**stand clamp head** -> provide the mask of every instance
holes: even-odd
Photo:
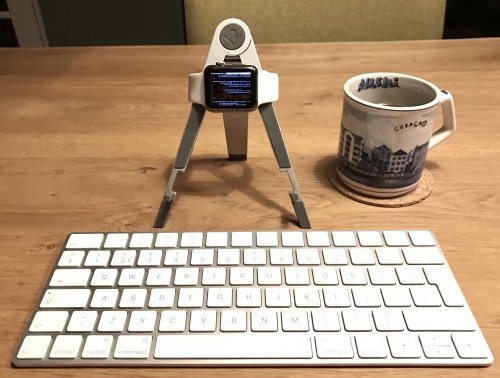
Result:
[[[249,28],[242,20],[231,18],[220,23],[215,31],[207,58],[202,72],[189,75],[189,102],[203,105],[210,111],[253,111],[261,104],[274,102],[279,99],[279,82],[278,75],[262,69]]]

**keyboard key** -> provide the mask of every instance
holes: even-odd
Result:
[[[217,308],[228,308],[232,306],[232,302],[233,290],[232,288],[225,287],[223,288],[209,288],[208,291],[207,303],[207,307],[212,308],[210,307]]]
[[[122,308],[140,308],[144,306],[145,300],[147,293],[147,289],[124,289],[120,300],[119,307]]]
[[[226,269],[224,268],[216,268],[210,267],[212,268],[207,268],[203,269],[202,280],[202,285],[218,285],[223,286],[226,282]]]
[[[307,237],[307,243],[309,247],[329,247],[330,245],[330,241],[329,237],[328,232],[324,231],[309,231],[306,233]]]
[[[402,249],[406,262],[411,265],[437,264],[443,264],[444,262],[443,258],[438,249],[434,247],[427,247],[419,248],[415,247],[413,248],[404,248]]]
[[[92,250],[88,252],[88,253],[84,263],[84,266],[89,267],[105,267],[108,263],[110,256],[110,251],[108,250]]]
[[[110,264],[111,266],[130,267],[134,265],[137,254],[137,250],[116,250],[113,252],[113,256]]]
[[[128,329],[129,332],[151,332],[155,329],[156,317],[157,315],[156,311],[132,311],[129,322]]]
[[[243,253],[243,261],[245,265],[266,265],[267,262],[266,251],[265,249],[257,248],[254,248],[250,249],[245,249]]]
[[[29,329],[30,332],[61,332],[64,328],[66,321],[68,317],[68,311],[38,311],[33,319],[33,320]]]
[[[320,265],[320,260],[319,253],[317,249],[307,248],[298,248],[296,251],[297,264],[300,265]]]
[[[379,247],[384,245],[382,237],[380,233],[376,231],[359,231],[358,234],[358,238],[360,242],[360,245],[364,247]]]
[[[183,266],[187,265],[188,254],[188,250],[186,249],[179,249],[175,250],[166,250],[164,262],[165,267],[166,266]]]
[[[162,256],[162,251],[160,250],[141,250],[139,254],[139,257],[137,263],[138,266],[158,266],[161,264]]]
[[[357,350],[359,357],[363,359],[372,358],[382,359],[387,358],[386,345],[385,337],[381,335],[377,334],[366,334],[364,335],[355,335],[355,341]]]
[[[388,334],[387,336],[390,352],[393,358],[420,358],[422,354],[421,346],[417,336],[418,335],[405,333],[404,334],[398,333],[400,334]]]
[[[92,308],[113,308],[116,304],[118,297],[119,293],[119,289],[95,289],[90,306]]]
[[[375,265],[376,262],[375,259],[372,249],[368,248],[350,248],[349,252],[351,259],[353,265]]]
[[[223,332],[245,332],[247,329],[247,324],[246,311],[240,310],[223,310],[221,313],[221,323],[220,330]]]
[[[198,281],[199,272],[199,268],[177,268],[176,271],[174,281],[174,285],[177,286],[193,286],[197,285]]]
[[[455,358],[456,354],[450,335],[451,334],[435,333],[424,333],[419,335],[420,342],[425,356],[429,358],[441,359],[446,358],[448,359]]]
[[[313,274],[313,278],[314,284],[319,285],[338,285],[338,280],[337,276],[336,269],[331,267],[313,267],[312,270]]]
[[[330,288],[324,288],[323,291],[325,306],[330,307],[350,307],[351,303],[349,295],[347,289],[340,287],[334,287]]]
[[[291,307],[290,289],[286,288],[265,288],[265,303],[266,307],[274,308],[277,307]]]
[[[367,281],[364,268],[358,267],[341,267],[340,270],[342,281],[344,285],[366,285]]]
[[[301,267],[285,267],[285,280],[287,285],[310,285],[309,271],[307,268]]]
[[[347,265],[348,263],[347,255],[346,254],[346,250],[342,248],[326,248],[324,249],[323,250],[323,255],[324,261],[326,265]]]
[[[67,327],[67,332],[89,332],[93,331],[96,321],[98,315],[97,311],[74,311],[71,316],[71,318]]]
[[[182,288],[179,290],[178,307],[181,308],[198,308],[202,307],[203,303],[203,288]]]
[[[247,267],[235,267],[230,269],[230,284],[235,286],[244,285],[252,285],[254,281],[254,272],[253,268]]]
[[[282,330],[286,332],[304,332],[309,331],[309,323],[307,313],[306,311],[294,310],[283,310],[281,313],[281,318]]]
[[[159,326],[159,332],[183,332],[186,327],[186,319],[187,315],[186,311],[180,310],[174,310],[170,311],[162,311]]]
[[[47,352],[49,346],[52,340],[51,336],[47,335],[30,335],[25,337],[17,355],[17,359],[40,359],[44,358]]]
[[[463,307],[465,304],[465,300],[461,291],[456,283],[452,281],[446,282],[438,282],[437,286],[445,306],[452,307]]]
[[[170,308],[174,306],[175,289],[171,288],[153,288],[151,292],[149,300],[149,304],[148,304],[150,308]]]
[[[84,249],[99,248],[101,245],[104,238],[104,234],[96,233],[98,234],[72,234],[70,235],[66,244],[66,248],[71,249]]]
[[[90,294],[90,289],[48,289],[45,293],[40,304],[40,308],[84,308],[88,301]]]
[[[452,333],[452,339],[457,351],[458,355],[462,358],[466,359],[479,358],[488,358],[492,355],[489,352],[488,347],[482,337],[475,333]]]
[[[291,265],[293,264],[293,260],[292,249],[288,248],[273,248],[271,249],[270,250],[270,261],[271,265]]]
[[[158,233],[156,238],[155,245],[156,248],[173,248],[177,247],[178,235],[177,233]]]
[[[105,244],[104,242],[104,248],[115,249],[125,249],[127,245],[128,237],[129,237],[128,233],[111,233],[106,236]]]
[[[325,358],[332,359],[350,359],[354,357],[351,341],[350,337],[344,334],[328,333],[330,334],[322,334],[319,336],[315,336],[315,340],[317,356],[321,359]]]
[[[409,235],[412,243],[415,246],[432,246],[436,245],[436,244],[431,232],[427,231],[409,231]]]
[[[409,246],[409,241],[406,232],[402,231],[383,231],[383,236],[385,240],[386,245],[390,247],[397,246]]]
[[[106,286],[110,287],[114,285],[118,274],[118,270],[116,269],[95,269],[92,278],[90,286]]]
[[[209,247],[227,247],[228,245],[228,233],[226,232],[208,232],[207,235],[206,246]]]
[[[369,311],[354,309],[349,309],[347,310],[342,310],[342,315],[344,326],[347,331],[372,331],[372,325],[371,316]]]
[[[395,285],[397,282],[395,271],[392,267],[381,266],[383,267],[368,267],[368,274],[370,281],[373,285]]]
[[[257,232],[256,235],[256,245],[259,247],[278,247],[279,244],[277,232]]]
[[[405,328],[404,320],[400,309],[389,309],[382,308],[378,309],[373,309],[372,313],[376,329],[379,331],[403,331]]]
[[[85,256],[85,252],[82,250],[69,250],[63,252],[59,260],[58,265],[60,267],[76,267],[80,266]]]
[[[56,269],[53,274],[49,286],[56,287],[60,286],[65,287],[85,287],[89,279],[91,273],[91,269]]]
[[[426,281],[423,271],[421,267],[409,266],[403,266],[399,267],[396,267],[396,272],[399,282],[404,285],[425,285]]]
[[[216,328],[216,310],[195,310],[191,312],[191,316],[189,330],[192,332],[215,332]]]
[[[114,353],[114,358],[122,359],[144,359],[149,357],[152,340],[152,336],[148,335],[122,335],[118,337],[118,338]]]
[[[414,302],[415,306],[422,307],[438,307],[442,305],[441,297],[436,287],[434,286],[418,286],[416,287],[410,287],[410,292]]]
[[[253,246],[253,237],[252,232],[233,232],[231,236],[231,246],[234,247],[249,247]]]
[[[473,317],[471,313],[461,308],[413,308],[411,309],[404,309],[403,313],[407,326],[410,331],[472,331],[476,330],[476,325]]]
[[[355,307],[380,307],[380,302],[378,292],[376,288],[370,287],[356,287],[351,289]]]
[[[282,281],[281,276],[281,269],[276,267],[258,267],[257,270],[257,283],[260,285],[281,285]]]
[[[377,248],[375,249],[377,257],[377,258],[380,264],[383,265],[402,265],[403,261],[400,250],[399,248]]]
[[[190,358],[213,359],[254,359],[259,358],[282,359],[286,358],[309,359],[313,357],[312,352],[310,338],[307,334],[293,333],[279,334],[281,333],[271,334],[262,333],[256,334],[239,334],[210,335],[158,335],[153,357],[160,359],[175,359]]]
[[[191,255],[191,265],[194,266],[209,266],[213,265],[214,259],[214,250],[212,249],[193,249]]]
[[[57,336],[53,345],[50,353],[49,358],[54,359],[73,359],[77,357],[83,338],[81,335],[60,335]]]
[[[319,290],[316,288],[296,288],[293,290],[294,294],[295,306],[298,307],[320,307],[321,305]]]
[[[229,266],[239,265],[240,261],[240,250],[238,249],[231,248],[229,249],[219,249],[217,253],[217,263],[218,265]]]
[[[85,345],[82,353],[81,357],[85,359],[104,359],[109,357],[111,351],[111,347],[113,342],[113,336],[109,335],[89,335],[86,339]]]
[[[129,243],[129,248],[150,248],[152,244],[153,240],[153,234],[151,233],[133,233],[131,237],[131,239]]]
[[[127,311],[103,311],[98,325],[98,332],[121,332],[124,330],[125,324],[127,317]]]
[[[282,243],[283,247],[304,247],[304,240],[302,232],[290,231],[285,231],[281,233],[281,235]]]
[[[251,319],[251,330],[254,332],[272,332],[278,330],[278,326],[277,313],[271,310],[254,310],[251,314],[250,321]]]
[[[257,308],[262,306],[261,292],[260,288],[237,288],[236,291],[236,306],[241,308],[242,307],[252,307]]]
[[[394,287],[384,287],[380,289],[381,293],[385,306],[390,307],[410,307],[413,302],[410,293],[409,288],[405,287],[396,286]]]
[[[356,247],[357,245],[355,233],[350,231],[333,231],[332,234],[333,240],[333,244],[337,247]]]
[[[313,327],[315,331],[323,332],[332,331],[341,331],[339,319],[339,315],[337,310],[329,309],[313,309],[311,312]]]
[[[122,270],[118,284],[120,286],[139,286],[142,284],[145,273],[145,270],[141,268],[127,268]]]
[[[151,268],[148,272],[146,283],[146,285],[151,286],[165,286],[170,284],[171,277],[172,273],[172,268]]]
[[[199,232],[185,232],[181,235],[181,239],[180,246],[183,248],[201,248],[203,244],[203,233]]]

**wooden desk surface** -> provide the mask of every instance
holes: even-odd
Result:
[[[267,70],[279,73],[281,97],[275,108],[313,227],[317,229],[433,229],[495,356],[500,359],[500,250],[500,126],[500,39],[279,45],[257,45],[262,64]],[[191,376],[334,377],[412,377],[445,374],[450,377],[499,377],[499,362],[486,369],[415,369],[411,368],[371,369],[290,368],[236,369],[57,369],[14,369],[9,365],[12,354],[66,234],[75,231],[150,231],[190,108],[187,99],[187,75],[202,68],[208,46],[159,47],[0,49],[0,330],[0,377],[82,376],[187,377]],[[400,209],[387,209],[358,204],[334,191],[325,173],[337,150],[343,82],[353,75],[373,71],[394,71],[423,77],[454,94],[458,132],[428,155],[427,167],[433,174],[435,187],[432,195],[420,204]],[[296,229],[293,210],[287,193],[291,188],[286,174],[280,174],[258,113],[250,116],[249,160],[236,163],[227,161],[221,116],[213,113],[206,116],[186,173],[178,177],[175,189],[179,193],[167,226],[171,230],[274,229]]]

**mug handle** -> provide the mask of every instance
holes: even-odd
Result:
[[[453,134],[456,130],[456,121],[454,104],[452,95],[448,92],[444,90],[441,90],[441,95],[442,97],[440,103],[442,107],[443,117],[443,124],[441,128],[440,128],[432,134],[429,144],[429,150],[437,145]]]

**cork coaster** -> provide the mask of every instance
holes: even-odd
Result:
[[[417,186],[411,191],[403,195],[391,198],[381,198],[371,197],[354,191],[345,185],[339,178],[336,171],[336,165],[334,161],[333,164],[329,164],[327,169],[329,179],[333,186],[342,194],[349,198],[364,204],[382,207],[389,207],[393,208],[409,206],[420,202],[426,198],[431,194],[433,187],[433,177],[429,170],[424,168],[421,178]]]

